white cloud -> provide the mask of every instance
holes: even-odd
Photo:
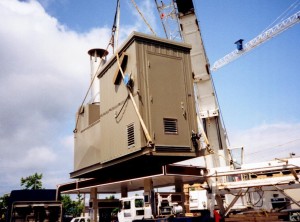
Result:
[[[155,31],[157,30],[157,23],[158,25],[157,18],[158,18],[156,14],[154,12],[156,11],[155,6],[155,4],[153,4],[153,1],[147,0],[142,2],[140,6],[140,10],[142,13],[145,19],[151,28]],[[151,33],[150,30],[150,29],[144,22],[143,24],[145,29],[147,29],[147,32]]]
[[[136,4],[139,10],[147,22],[154,31],[155,32],[157,32],[157,16],[155,15],[156,7],[155,9],[155,4],[153,4],[153,1],[147,0],[143,0],[145,1],[136,2]],[[134,25],[132,26],[130,31],[133,31],[140,30],[145,33],[152,34],[152,33],[150,29],[141,16],[137,10],[131,2],[130,0],[130,5],[129,7],[131,8],[132,12],[136,18],[136,21]],[[123,30],[128,30],[128,27],[125,29]],[[122,17],[122,13],[121,11],[121,15]]]
[[[244,152],[245,162],[248,163],[271,160],[275,158],[281,158],[288,157],[290,153],[294,153],[300,157],[300,123],[276,123],[274,124],[265,124],[249,129],[233,133],[230,139],[231,147],[244,147]]]
[[[77,108],[81,103],[89,84],[89,59],[87,52],[90,48],[99,47],[106,47],[110,34],[110,28],[93,29],[86,33],[77,33],[63,26],[54,18],[48,15],[40,4],[34,0],[23,2],[15,0],[8,1],[0,1],[0,12],[1,16],[0,25],[0,80],[1,84],[0,91],[0,145],[1,149],[0,164],[1,171],[0,176],[3,180],[0,189],[0,195],[5,192],[9,192],[12,188],[18,188],[20,178],[37,172],[57,178],[69,177],[68,173],[72,170],[73,159],[70,138],[66,142],[62,142],[72,134],[74,118]],[[48,178],[44,181],[50,181],[54,178]],[[49,172],[56,172],[55,175]]]
[[[67,135],[67,136],[61,139],[61,144],[64,149],[71,151],[73,151],[74,143],[74,136],[72,135]]]
[[[73,169],[73,137],[72,133],[75,123],[75,113],[81,103],[89,84],[89,77],[90,69],[87,51],[92,48],[106,48],[110,39],[111,27],[102,27],[93,29],[85,33],[78,33],[63,25],[55,18],[47,14],[43,8],[53,4],[53,0],[41,0],[43,6],[36,0],[23,1],[11,0],[1,0],[0,5],[0,80],[1,84],[0,91],[0,147],[1,151],[0,160],[1,176],[0,195],[14,189],[19,189],[20,178],[30,175],[36,172],[43,173],[44,188],[67,181],[70,173]],[[120,43],[134,30],[141,30],[144,26],[140,19],[135,19],[135,23],[130,25],[122,24],[120,32]],[[140,4],[143,12],[149,13],[149,0]],[[155,23],[151,14],[145,16],[151,21],[152,25]]]
[[[51,164],[53,164],[55,160],[56,162],[57,156],[50,148],[44,147],[34,147],[27,151],[25,155],[22,159],[19,164],[21,168],[32,168],[36,169],[36,168],[40,169],[44,169]]]

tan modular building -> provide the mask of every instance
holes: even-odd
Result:
[[[119,66],[115,55],[107,62],[97,74],[100,81],[100,103],[88,104],[80,108],[77,114],[77,126],[74,134],[75,142],[74,172],[70,173],[72,178],[93,178],[115,173],[114,180],[155,174],[156,170],[161,171],[161,166],[167,164],[191,158],[197,155],[191,139],[192,131],[197,132],[196,114],[194,105],[193,80],[190,57],[191,46],[189,45],[134,32],[119,49]],[[122,67],[124,77],[118,67]],[[143,121],[148,134],[142,126]],[[135,110],[134,102],[138,111]],[[132,97],[128,96],[131,92]]]

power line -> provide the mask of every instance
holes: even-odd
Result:
[[[300,138],[297,139],[293,140],[277,145],[272,147],[270,147],[265,149],[250,153],[247,154],[250,155],[251,155],[266,151],[272,149],[280,147],[294,142],[299,141],[300,141]]]

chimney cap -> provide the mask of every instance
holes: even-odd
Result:
[[[108,55],[108,51],[104,49],[96,48],[92,49],[91,48],[88,52],[89,55],[93,57],[97,57],[101,58],[107,55]]]

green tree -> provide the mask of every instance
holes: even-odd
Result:
[[[111,196],[106,197],[106,199],[110,199],[111,200],[115,199],[115,196],[113,195],[109,195]]]
[[[21,186],[25,186],[24,190],[25,189],[28,190],[32,190],[43,189],[42,184],[42,180],[41,182],[43,175],[44,174],[40,174],[36,173],[34,174],[24,178],[22,176],[21,181]]]
[[[0,220],[1,222],[6,220],[5,215],[7,210],[8,204],[9,194],[6,194],[1,197],[0,198]]]
[[[82,214],[84,210],[84,206],[83,199],[79,193],[77,196],[77,200],[72,200],[70,196],[68,195],[63,195],[62,194],[61,199],[63,206],[65,216],[66,215],[70,215],[73,217],[77,217],[81,215],[81,212]]]

